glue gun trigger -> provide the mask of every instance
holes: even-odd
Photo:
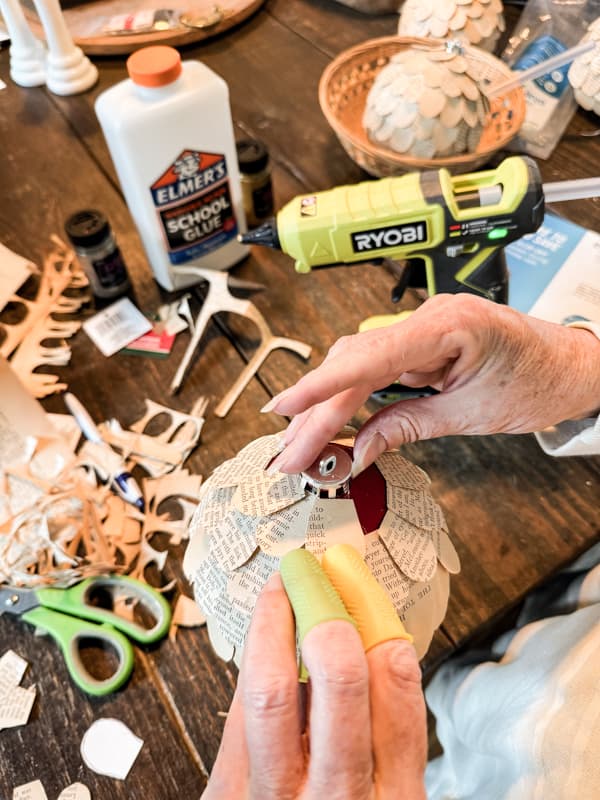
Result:
[[[411,272],[411,265],[409,261],[404,261],[400,264],[386,259],[386,265],[395,277],[398,277],[398,281],[391,291],[391,299],[394,304],[398,303],[402,298],[406,290],[410,284]]]

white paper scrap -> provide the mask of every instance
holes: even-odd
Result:
[[[152,329],[152,324],[135,306],[129,298],[122,298],[104,309],[83,323],[84,330],[105,357],[109,357]]]
[[[143,745],[143,740],[138,737],[122,722],[113,718],[103,718],[94,722],[86,732],[82,740],[80,750],[85,764],[96,773],[122,780],[126,778]]]
[[[36,695],[35,687],[23,688],[16,685],[10,693],[0,697],[0,730],[21,726],[27,723]]]
[[[25,688],[19,686],[27,667],[27,662],[10,649],[0,659],[0,730],[21,726],[27,723],[36,695],[36,690],[34,686]]]
[[[7,650],[0,659],[0,696],[7,693],[20,683],[28,666],[27,661],[11,650]]]
[[[59,796],[57,800],[91,800],[91,794],[89,789],[84,784],[77,782],[64,789]]]
[[[47,800],[47,796],[40,780],[36,780],[26,784],[25,784],[15,788],[12,796],[13,800]]]

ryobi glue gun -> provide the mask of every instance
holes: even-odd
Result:
[[[514,156],[504,160],[496,169],[455,176],[444,169],[370,181],[294,198],[272,220],[242,236],[241,242],[278,248],[294,258],[297,272],[309,272],[312,268],[386,259],[405,260],[407,264],[392,299],[399,300],[407,286],[427,289],[430,295],[442,292],[472,292],[499,302],[507,302],[508,276],[502,247],[526,234],[536,231],[544,218],[544,189],[536,163],[528,157]]]

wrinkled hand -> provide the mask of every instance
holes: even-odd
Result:
[[[257,603],[246,645],[237,689],[230,709],[219,753],[203,800],[402,800],[425,800],[423,774],[426,758],[426,722],[420,670],[412,645],[399,639],[377,645],[365,655],[358,631],[348,622],[337,620],[320,623],[306,634],[302,651],[310,676],[308,705],[297,675],[294,617],[279,575],[274,575],[266,585]]]
[[[341,429],[373,392],[397,381],[411,387],[432,386],[441,392],[437,396],[401,401],[383,409],[368,420],[357,436],[354,449],[355,474],[373,462],[383,451],[416,440],[461,434],[522,433],[538,431],[567,419],[583,418],[600,406],[600,341],[588,331],[545,322],[472,295],[437,295],[426,302],[406,320],[391,326],[345,337],[336,342],[321,365],[272,400],[263,410],[294,417],[284,436],[286,447],[271,467],[290,473],[308,468],[326,443]]]

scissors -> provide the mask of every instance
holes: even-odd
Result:
[[[133,647],[126,636],[141,644],[155,643],[168,632],[172,611],[163,596],[146,584],[124,576],[95,576],[66,589],[51,588],[27,589],[0,585],[0,615],[6,612],[20,616],[27,622],[51,634],[60,646],[69,672],[73,680],[82,691],[95,696],[106,695],[122,686],[130,676],[134,663]],[[84,641],[106,643],[116,652],[118,659],[116,671],[106,679],[96,679],[85,667],[79,651]],[[112,610],[93,604],[93,598],[107,592],[113,603],[120,598],[136,598],[153,618],[153,626],[148,628],[120,616]]]

